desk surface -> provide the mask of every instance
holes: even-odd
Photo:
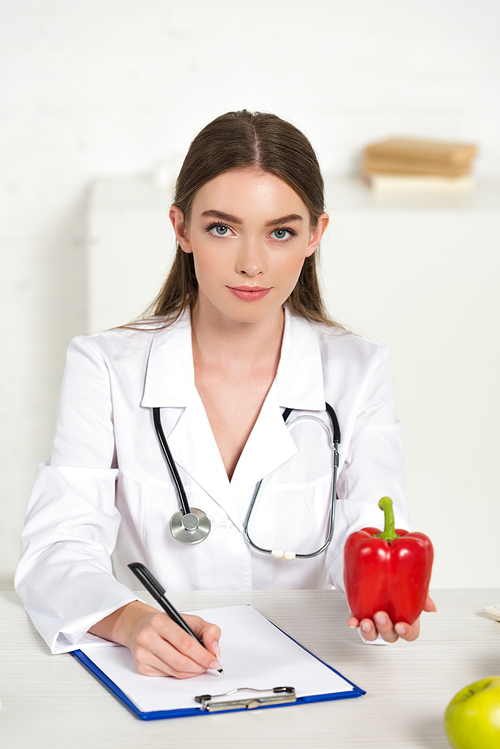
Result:
[[[249,603],[308,648],[368,692],[357,699],[234,714],[213,714],[206,717],[142,722],[132,714],[70,655],[52,656],[32,626],[15,592],[0,592],[0,745],[6,749],[78,749],[177,748],[192,749],[285,747],[292,749],[324,747],[386,749],[450,749],[441,723],[445,707],[455,693],[469,683],[500,672],[500,625],[483,612],[483,606],[500,602],[500,589],[433,591],[439,613],[423,615],[421,636],[417,642],[380,647],[364,645],[356,634],[346,628],[347,609],[343,595],[332,591],[280,591],[171,593],[172,600],[181,610]]]

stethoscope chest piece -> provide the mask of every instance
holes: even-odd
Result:
[[[172,517],[170,521],[170,529],[172,534],[177,541],[186,544],[196,544],[205,540],[209,533],[211,528],[211,524],[209,519],[205,513],[197,508],[191,507],[189,513],[183,514],[182,510],[177,511]]]

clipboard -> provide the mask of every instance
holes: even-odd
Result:
[[[232,606],[192,612],[221,627],[221,661],[225,673],[208,672],[192,679],[180,680],[167,678],[141,676],[136,670],[131,653],[127,648],[111,643],[84,646],[71,654],[96,677],[141,720],[150,720],[209,715],[215,713],[252,710],[350,698],[362,696],[366,693],[331,666],[326,664],[250,606]]]

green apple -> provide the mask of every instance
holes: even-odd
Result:
[[[454,749],[499,749],[500,745],[500,676],[493,676],[476,682],[464,688],[453,697],[445,712],[444,725],[449,741]]]

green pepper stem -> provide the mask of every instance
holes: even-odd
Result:
[[[395,531],[395,525],[392,499],[386,496],[381,498],[378,504],[379,508],[383,510],[384,514],[384,531],[376,535],[386,541],[391,541],[399,537]]]

